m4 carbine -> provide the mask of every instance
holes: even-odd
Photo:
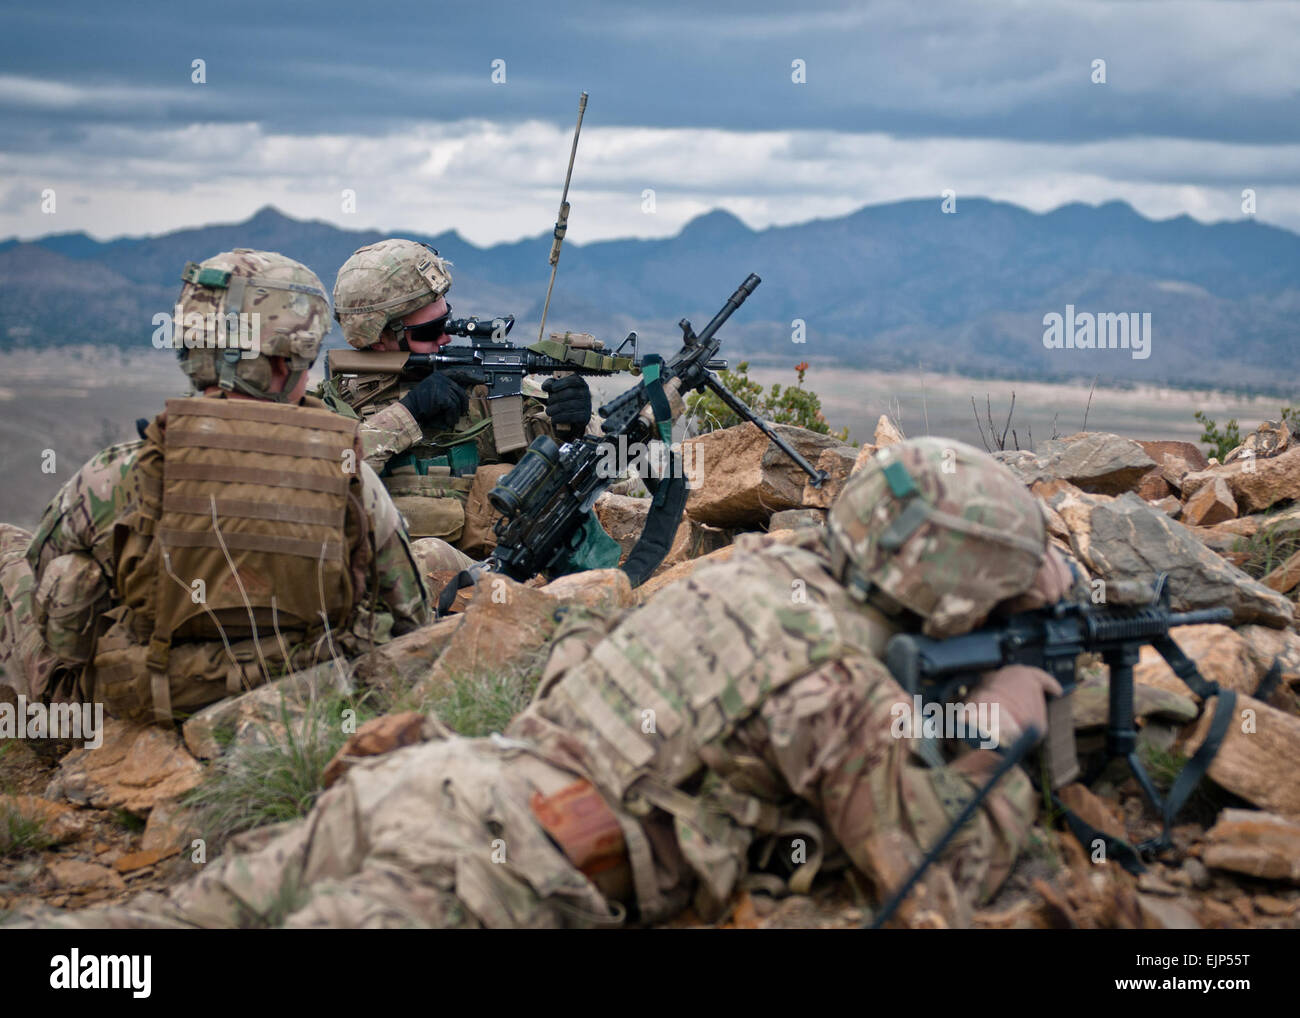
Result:
[[[471,345],[444,347],[434,354],[401,351],[331,350],[326,358],[330,375],[390,374],[412,383],[438,371],[464,387],[486,386],[497,452],[508,452],[526,447],[522,413],[522,386],[525,375],[571,373],[603,377],[621,372],[639,374],[645,362],[639,354],[638,337],[632,332],[616,351],[608,352],[602,342],[589,335],[570,333],[521,348],[506,338],[515,323],[513,314],[488,319],[470,318],[450,320],[445,327],[446,334],[468,337]],[[712,370],[726,369],[726,360],[713,359],[707,366]]]

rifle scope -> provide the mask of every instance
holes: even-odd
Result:
[[[543,435],[534,440],[516,466],[501,478],[497,484],[489,493],[488,498],[494,508],[508,518],[512,517],[525,507],[544,484],[559,464],[559,448],[550,437]]]

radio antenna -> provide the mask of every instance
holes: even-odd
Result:
[[[584,90],[580,95],[577,120],[564,185],[561,203],[553,234],[553,242],[549,257],[551,271],[538,335],[539,343],[544,337],[544,331],[564,237],[566,233],[570,205],[567,199],[577,146],[588,97],[588,93]]]

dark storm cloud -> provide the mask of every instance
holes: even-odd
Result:
[[[1290,51],[1300,29],[1300,5],[1285,3],[964,3],[780,4],[771,0],[703,5],[662,0],[651,3],[363,3],[322,0],[309,4],[55,3],[0,12],[0,126],[12,151],[46,144],[49,132],[91,123],[167,127],[197,122],[259,122],[272,132],[382,132],[411,119],[568,120],[579,88],[593,92],[592,122],[608,125],[887,132],[902,136],[949,136],[1068,142],[1146,135],[1267,144],[1300,141],[1300,70]],[[191,60],[206,60],[207,85],[190,84]],[[1091,60],[1107,61],[1107,84],[1090,82]],[[491,84],[491,61],[506,60],[507,85]],[[806,61],[807,84],[791,84],[791,61]]]

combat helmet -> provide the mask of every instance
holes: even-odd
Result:
[[[198,392],[214,385],[258,398],[282,403],[315,360],[329,325],[329,301],[320,279],[304,265],[279,253],[242,248],[216,255],[200,263],[188,262],[182,274],[184,284],[177,302],[177,319],[172,326],[181,366]],[[290,372],[280,392],[267,391],[273,376],[269,357],[285,357]]]
[[[435,301],[447,293],[451,285],[450,262],[440,257],[435,249],[414,241],[394,238],[360,248],[340,267],[333,292],[334,314],[349,344],[360,350],[377,344],[388,323]]]
[[[894,614],[904,608],[922,618],[924,634],[939,638],[965,633],[982,623],[997,603],[1025,592],[1033,582],[1045,555],[1047,538],[1044,515],[1037,501],[1008,468],[968,444],[925,436],[883,448],[851,477],[828,514],[826,534],[835,574],[856,597]]]

